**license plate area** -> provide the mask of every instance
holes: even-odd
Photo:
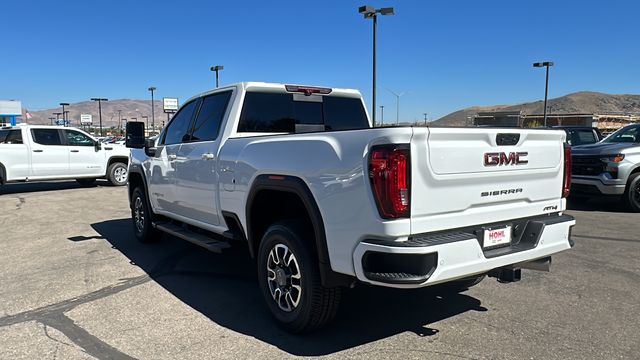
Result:
[[[512,228],[510,224],[505,226],[500,226],[489,228],[484,228],[483,245],[482,243],[483,249],[491,249],[511,245],[512,239]]]

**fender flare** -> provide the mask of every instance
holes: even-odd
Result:
[[[316,201],[313,195],[305,182],[301,179],[295,176],[272,174],[265,174],[257,176],[254,181],[249,192],[245,206],[247,239],[250,253],[253,258],[257,252],[254,248],[252,240],[253,236],[251,226],[251,210],[255,198],[258,193],[263,190],[272,190],[292,193],[298,196],[302,202],[310,218],[313,228],[315,243],[315,248],[318,259],[322,285],[327,287],[340,286],[350,286],[355,280],[350,276],[334,272],[331,268],[323,219]]]

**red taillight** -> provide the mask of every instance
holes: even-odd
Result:
[[[564,144],[564,169],[563,186],[562,197],[566,198],[570,195],[571,181],[572,165],[571,152],[571,148],[568,144]]]
[[[394,219],[398,218],[409,217],[410,213],[410,153],[408,145],[386,145],[382,146],[376,146],[371,149],[369,160],[369,175],[375,200],[381,217],[387,219]]]

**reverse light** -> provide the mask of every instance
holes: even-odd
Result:
[[[369,176],[374,196],[380,216],[385,219],[390,219],[405,218],[410,216],[410,151],[408,145],[384,145],[371,147],[369,161]]]
[[[599,159],[604,162],[609,162],[618,163],[625,159],[625,155],[623,154],[615,154],[617,155],[606,156]]]
[[[568,144],[564,144],[564,165],[563,182],[562,197],[566,198],[570,195],[571,181],[572,163],[571,152],[571,148]]]

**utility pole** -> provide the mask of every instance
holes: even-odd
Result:
[[[381,121],[380,126],[383,126],[384,122],[384,105],[380,105],[381,113]]]
[[[155,123],[154,106],[154,92],[156,89],[156,87],[152,86],[147,89],[151,92],[151,104],[152,122],[152,132],[155,127]]]
[[[424,117],[424,123],[426,127],[427,121],[427,115],[428,115],[427,113],[423,113]]]
[[[99,118],[100,134],[101,138],[103,135],[102,117],[101,115],[101,102],[106,101],[108,101],[108,99],[104,98],[91,98],[92,101],[97,101],[99,106]]]

